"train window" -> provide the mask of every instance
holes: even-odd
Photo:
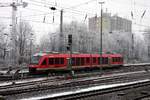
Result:
[[[119,57],[117,57],[117,62],[119,62]]]
[[[46,65],[46,59],[44,59],[44,62],[43,60],[42,65]]]
[[[108,64],[108,57],[104,57],[106,58],[103,58],[102,62],[103,60],[103,64]]]
[[[86,63],[90,63],[90,58],[87,57],[86,59]]]
[[[60,58],[60,64],[64,64],[64,58]]]
[[[81,65],[81,58],[79,58],[79,65]]]
[[[121,58],[119,56],[118,61],[119,62],[121,62]]]
[[[116,62],[119,62],[119,57],[116,57]]]
[[[54,58],[49,58],[49,64],[52,65],[54,64]]]
[[[119,56],[117,62],[120,62],[120,58]]]
[[[115,58],[115,62],[117,62],[118,61],[116,56]]]
[[[55,58],[55,64],[61,64],[59,62],[59,58]]]
[[[79,63],[79,58],[76,58],[76,64],[78,67]]]
[[[76,65],[79,66],[80,64],[80,58],[76,58]]]
[[[117,62],[119,62],[119,57],[117,57]]]
[[[72,65],[75,66],[75,58],[72,58]]]
[[[112,62],[114,62],[114,58],[112,58]]]
[[[100,64],[100,57],[98,57],[98,64]]]
[[[96,63],[96,57],[93,58],[93,63]]]
[[[102,57],[102,64],[105,64],[105,59],[106,58]]]
[[[106,63],[107,65],[109,61],[108,60],[108,56],[106,59]]]
[[[115,57],[115,62],[117,62],[117,57]]]
[[[84,65],[84,58],[81,58],[81,65]]]
[[[116,62],[116,57],[114,57],[113,59],[112,57],[113,62]]]
[[[41,57],[42,56],[33,56],[31,59],[30,65],[31,64],[38,64]]]

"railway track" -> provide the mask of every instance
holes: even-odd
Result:
[[[130,92],[134,90],[140,90],[140,88],[146,88],[144,87],[150,88],[150,81],[148,78],[147,80],[135,81],[126,83],[116,84],[109,85],[105,86],[100,86],[90,87],[87,89],[83,89],[77,90],[73,92],[68,92],[55,94],[55,95],[53,94],[41,97],[36,97],[31,99],[42,100],[48,99],[55,100],[97,100],[104,99],[104,96],[102,95],[110,94],[117,93],[119,98],[119,96],[122,96],[122,99],[116,98],[114,96],[114,100],[116,99],[119,100],[140,100],[147,97],[150,97],[150,94],[149,93],[145,91],[144,93],[144,91],[140,92],[144,94],[133,96],[130,95],[130,97],[124,96],[129,94],[126,92],[130,91]],[[108,97],[105,97],[105,100],[110,100],[111,98],[112,97],[108,95]]]
[[[146,77],[150,77],[149,70],[150,68],[148,67],[149,65],[144,66],[146,65],[136,67],[137,65],[132,66],[126,65],[128,66],[120,67],[119,69],[115,69],[103,70],[103,76],[102,74],[98,72],[90,73],[80,74],[82,73],[77,73],[76,76],[78,78],[66,80],[66,78],[62,77],[54,77],[54,76],[47,78],[47,77],[43,80],[31,82],[32,80],[28,82],[15,82],[15,84],[9,84],[0,86],[0,95],[8,97],[6,96],[8,96],[20,94],[25,93],[33,93],[36,91],[42,91],[49,90],[52,92],[57,92],[62,90],[65,91],[70,89],[87,87],[90,86],[94,86],[98,84],[100,85],[117,83],[124,82],[135,81],[141,79],[145,79]],[[38,78],[36,79],[38,80]],[[133,71],[135,72],[132,72]],[[130,73],[127,73],[128,72]]]
[[[45,90],[49,89],[53,91],[58,91],[71,88],[71,89],[74,88],[78,87],[79,88],[80,86],[85,87],[87,87],[91,85],[101,84],[102,85],[106,84],[110,84],[122,82],[127,82],[133,80],[137,80],[142,79],[146,77],[150,77],[150,74],[143,71],[144,72],[140,71],[142,72],[137,72],[133,73],[123,74],[121,76],[121,74],[109,76],[99,77],[83,78],[79,79],[63,80],[53,80],[49,79],[41,81],[35,82],[23,83],[19,84],[9,85],[1,87],[0,88],[0,95],[6,96],[7,95],[12,95],[20,93],[32,92],[37,91]]]
[[[95,71],[87,72],[81,73],[83,72],[75,73],[76,75],[76,77],[80,76],[82,77],[90,75],[88,76],[90,76],[98,74],[105,74],[103,75],[108,74],[118,73],[129,72],[135,71],[146,70],[150,70],[150,63],[144,63],[140,64],[125,64],[124,66],[117,68],[107,68],[99,70],[96,70],[96,73]],[[42,77],[49,77],[46,75],[40,75],[42,76],[38,75],[30,75],[27,70],[25,72],[20,70],[20,72],[19,70],[17,74],[14,73],[18,70],[12,72],[12,74],[7,74],[7,72],[5,69],[4,73],[0,73],[3,75],[0,75],[0,82],[7,81],[13,81],[23,79],[30,79]],[[54,75],[57,76],[61,76],[59,75]]]
[[[144,80],[150,77],[149,73],[137,73],[139,72],[133,74],[125,74],[122,76],[116,77],[119,75],[115,75],[111,77],[104,77],[100,79],[101,78],[95,78],[97,77],[88,79],[74,80],[70,80],[66,82],[67,81],[57,82],[56,84],[56,82],[52,85],[53,84],[49,85],[47,83],[47,85],[43,87],[42,85],[38,87],[35,88],[37,89],[31,88],[30,89],[23,92],[23,91],[21,92],[21,91],[18,93],[23,93],[24,94],[19,94],[19,96],[17,92],[12,94],[8,94],[8,93],[2,96],[6,96],[8,99],[14,97],[14,99],[19,99],[22,98],[23,95],[25,99],[26,98],[27,98],[31,96],[31,98],[34,94],[36,96],[40,94],[45,93],[42,95],[49,95],[49,94],[53,95],[55,92],[56,94],[60,92],[60,91],[65,92],[69,90],[74,91],[72,92],[76,92],[79,89],[81,89],[98,86],[103,86],[107,85],[116,84],[129,83],[135,81]],[[38,92],[41,91],[43,92]],[[64,99],[59,99],[62,100]],[[72,100],[71,98],[70,100]],[[57,84],[58,83],[60,84]],[[19,97],[20,95],[20,98]],[[16,98],[17,97],[19,98]]]
[[[6,89],[20,87],[33,85],[47,83],[56,81],[60,80],[59,81],[62,79],[64,79],[62,76],[62,78],[55,76],[57,77],[48,77],[39,79],[35,80],[37,79],[34,80],[30,79],[32,80],[27,80],[23,82],[21,81],[15,81],[9,82],[7,83],[8,82],[0,84],[0,89]]]
[[[116,73],[120,73],[129,72],[143,70],[145,71],[145,67],[141,66],[136,67],[137,65],[132,66],[126,65],[125,67],[121,67],[118,69],[113,69],[103,70],[102,74],[98,72],[86,73],[76,73],[75,77],[77,78],[84,77],[86,77],[84,78],[94,76],[97,77],[98,76],[99,77],[103,74],[104,75],[108,75]],[[29,77],[23,78],[20,80],[23,81],[27,79],[28,81],[28,79],[31,80],[36,80],[37,79],[38,81],[39,76],[31,76],[33,77],[27,76]],[[49,77],[51,78],[56,79],[54,78],[63,79],[67,78],[64,76],[51,76],[53,77]],[[6,83],[11,83],[9,85],[11,86],[15,84],[13,83],[18,83],[14,80],[8,80],[10,81],[6,81]],[[147,70],[146,71],[150,70],[150,67],[146,67]],[[44,78],[48,79],[46,78],[49,78],[46,76],[47,77],[42,77]],[[29,82],[29,83],[33,84],[30,82]],[[22,83],[25,84],[27,83]]]

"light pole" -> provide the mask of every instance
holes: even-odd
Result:
[[[100,64],[102,64],[102,54],[103,48],[102,41],[103,43],[102,38],[103,40],[102,35],[102,30],[103,26],[102,25],[103,20],[102,16],[103,18],[102,13],[103,13],[102,6],[104,3],[105,2],[99,2],[99,3],[101,6],[101,19],[100,32]]]

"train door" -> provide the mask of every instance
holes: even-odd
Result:
[[[96,58],[97,59],[96,57],[92,57],[92,65],[94,66],[98,65],[97,64]]]
[[[66,58],[67,64],[67,69],[70,70],[72,69],[71,63],[71,59],[70,58]]]
[[[90,63],[91,65],[90,60],[91,60],[90,57],[86,57],[86,64],[89,68],[90,67]]]
[[[111,57],[108,57],[108,67],[111,67],[111,63],[112,61]]]

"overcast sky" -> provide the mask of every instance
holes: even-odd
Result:
[[[27,2],[28,4],[29,5],[25,8],[19,7],[18,6],[17,17],[27,21],[31,24],[35,31],[36,32],[37,40],[37,42],[42,34],[46,34],[49,32],[55,32],[57,27],[59,27],[60,20],[60,10],[63,9],[64,11],[64,15],[63,20],[64,18],[64,23],[68,23],[72,21],[76,21],[81,22],[88,24],[88,18],[97,15],[95,14],[100,15],[100,6],[97,2],[103,1],[101,0],[22,0],[22,1]],[[103,4],[103,9],[105,13],[107,8],[107,12],[112,13],[112,15],[116,14],[119,16],[129,19],[133,21],[133,32],[137,32],[141,31],[145,28],[149,28],[147,27],[150,26],[150,1],[148,0],[104,0],[105,4]],[[11,22],[11,7],[0,7],[0,22],[2,22],[8,26],[9,29],[9,25]],[[9,4],[13,1],[16,1],[14,0],[0,0],[0,5],[7,3]],[[53,7],[51,6],[56,6],[57,10],[55,11],[50,10],[49,7]],[[142,20],[141,19],[142,14],[146,9],[146,12]],[[135,19],[132,19],[131,14],[131,10],[133,13],[133,18]],[[87,15],[87,19],[85,21],[85,19],[86,14]],[[53,20],[53,15],[54,17],[54,23]],[[21,0],[19,0],[17,2],[21,1]]]

